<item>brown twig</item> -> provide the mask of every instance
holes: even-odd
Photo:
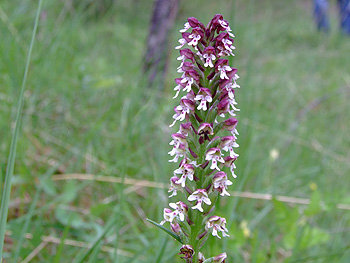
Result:
[[[46,247],[46,245],[50,242],[46,241],[41,242],[27,257],[20,263],[27,263],[31,261],[37,254],[39,254],[42,249]]]
[[[124,182],[122,178],[116,177],[98,175],[86,174],[81,174],[76,173],[72,174],[54,175],[51,179],[55,181],[64,180],[93,180],[102,182],[119,183],[123,183],[129,185],[133,185],[142,187],[159,188],[165,188],[169,187],[166,184],[144,180],[140,180],[128,178],[124,178]],[[271,200],[274,198],[279,201],[286,203],[295,204],[301,204],[306,205],[310,204],[310,199],[301,198],[293,197],[278,195],[275,196],[270,194],[264,194],[258,193],[246,192],[230,191],[231,195],[236,197],[243,198],[247,198],[259,200]],[[350,210],[350,205],[346,204],[337,204],[336,208],[343,210]],[[319,203],[323,206],[324,202]]]
[[[63,242],[64,245],[76,247],[85,248],[89,249],[93,246],[91,245],[93,244],[80,241],[69,239],[62,239],[57,237],[51,236],[42,236],[41,239],[43,242],[40,244],[47,243],[60,244]],[[109,253],[115,253],[115,252],[120,255],[127,257],[134,257],[135,255],[131,252],[120,249],[115,250],[115,248],[108,246],[102,246],[100,249],[101,251]],[[33,235],[31,233],[27,233],[24,235],[26,239],[32,239]],[[6,236],[11,236],[12,232],[10,231],[5,232]],[[39,250],[39,245],[35,250]],[[35,253],[33,253],[34,251],[29,255],[34,254]],[[27,259],[30,256],[28,255]]]

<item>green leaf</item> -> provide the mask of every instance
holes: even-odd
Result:
[[[183,244],[183,243],[178,235],[171,231],[159,224],[155,222],[154,221],[147,218],[146,220],[159,228],[168,234],[182,244]]]

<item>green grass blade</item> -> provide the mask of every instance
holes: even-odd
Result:
[[[86,262],[86,259],[99,247],[102,240],[115,225],[118,219],[117,215],[115,214],[120,212],[118,211],[116,211],[111,217],[109,221],[110,222],[107,222],[106,226],[103,232],[95,241],[89,249],[77,259],[73,262],[76,263],[81,263]]]
[[[160,250],[157,258],[156,263],[161,263],[162,261],[163,256],[169,239],[170,238],[166,237]]]
[[[26,83],[29,66],[30,61],[33,48],[38,25],[39,16],[41,10],[42,0],[39,0],[38,6],[36,14],[34,26],[32,34],[31,42],[29,48],[22,84],[17,109],[17,113],[16,117],[13,137],[12,137],[7,169],[6,171],[5,178],[4,188],[1,201],[0,216],[0,262],[2,262],[2,258],[4,243],[7,219],[11,188],[11,184],[13,173],[16,154],[17,143],[19,134],[21,120],[23,107],[23,99]]]
[[[159,228],[168,234],[176,240],[182,244],[183,244],[183,243],[178,235],[177,235],[171,231],[159,224],[147,218],[146,220]]]

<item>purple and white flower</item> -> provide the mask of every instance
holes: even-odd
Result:
[[[169,206],[174,209],[176,209],[173,211],[177,213],[176,216],[178,216],[181,221],[184,221],[187,214],[188,208],[186,204],[181,201],[180,201],[176,203],[169,203]]]
[[[216,173],[214,177],[213,178],[213,188],[222,194],[219,195],[224,196],[226,195],[229,196],[231,195],[227,192],[227,188],[228,186],[233,184],[229,179],[228,181],[227,176],[225,172],[219,171],[221,172]]]
[[[208,197],[208,193],[207,193],[206,189],[197,189],[196,191],[191,194],[188,198],[188,201],[196,201],[196,205],[191,208],[193,209],[197,209],[201,212],[203,212],[204,211],[201,205],[202,205],[203,202],[207,204],[207,205],[211,205],[211,201]]]
[[[236,139],[238,139],[234,136],[225,136],[224,138],[223,136],[219,145],[220,146],[218,147],[227,152],[229,151],[232,158],[240,156],[238,154],[234,152],[233,148],[237,148],[240,146],[236,143]]]
[[[208,103],[212,102],[212,98],[211,94],[210,89],[206,88],[200,88],[198,93],[194,99],[194,100],[199,101],[200,101],[200,103],[197,108],[199,110],[203,109],[205,112],[207,109],[207,101]]]
[[[208,161],[211,161],[211,165],[210,169],[216,169],[220,171],[219,167],[218,166],[218,162],[224,163],[225,162],[222,156],[223,156],[219,148],[212,148],[208,150],[206,154],[206,158],[204,158]]]
[[[218,216],[211,216],[206,222],[205,228],[207,231],[211,230],[213,236],[217,236],[220,240],[221,238],[218,234],[218,232],[221,232],[224,238],[225,237],[229,237],[229,235],[225,233],[229,232],[228,231],[226,227],[226,219]]]
[[[186,181],[186,179],[193,181],[193,177],[195,170],[193,165],[192,164],[182,163],[183,164],[179,168],[174,171],[174,174],[181,174],[180,180],[179,178],[178,181],[176,181],[177,184],[181,184],[182,187],[185,187]]]
[[[175,183],[180,179],[176,176],[172,176],[174,177],[171,177],[170,182],[170,186],[168,191],[169,193],[173,192],[172,193],[169,197],[170,198],[177,195],[177,191],[183,189],[181,185],[182,184]]]

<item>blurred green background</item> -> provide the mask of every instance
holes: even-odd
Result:
[[[167,189],[140,180],[167,184],[176,165],[168,162],[170,134],[176,132],[178,128],[168,128],[177,100],[173,100],[178,53],[174,50],[187,17],[194,16],[205,24],[218,12],[229,21],[235,35],[236,54],[231,64],[238,69],[240,89],[236,93],[239,109],[239,158],[237,162],[237,178],[229,190],[311,199],[310,205],[280,202],[238,197],[222,199],[217,214],[227,218],[230,237],[220,241],[210,236],[203,250],[211,257],[227,250],[229,262],[350,262],[350,151],[349,101],[350,97],[350,38],[339,35],[335,2],[332,11],[332,32],[328,35],[316,32],[313,23],[311,1],[249,0],[214,1],[204,0],[181,1],[170,39],[169,71],[162,90],[148,85],[142,69],[153,2],[144,0],[114,1],[62,1],[44,1],[28,77],[22,126],[17,155],[9,215],[4,262],[182,262],[177,255],[180,245],[145,221],[146,217],[161,222],[163,208],[169,203]],[[0,1],[0,180],[2,188],[20,88],[37,5],[35,0]],[[91,181],[91,175],[103,175],[100,181]],[[348,210],[337,208],[337,204],[347,204]]]

